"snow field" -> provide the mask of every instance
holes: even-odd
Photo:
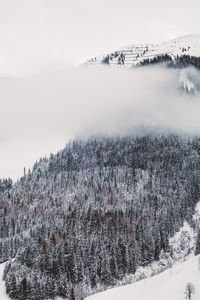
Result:
[[[191,281],[194,284],[196,291],[194,295],[192,295],[192,300],[196,300],[200,298],[200,271],[198,268],[198,262],[199,256],[193,257],[192,257],[185,262],[175,264],[173,268],[167,270],[153,277],[139,281],[130,285],[121,287],[114,288],[98,294],[96,294],[86,298],[88,300],[124,300],[122,299],[131,300],[167,300],[171,299],[176,300],[182,300],[186,298],[184,293],[186,284]]]

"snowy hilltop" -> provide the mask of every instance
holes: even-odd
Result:
[[[200,77],[199,73],[200,63],[200,34],[198,35],[192,35],[186,36],[169,41],[158,44],[134,44],[129,46],[123,47],[108,54],[101,55],[88,60],[85,65],[105,65],[115,67],[131,68],[140,66],[155,65],[159,63],[166,63],[167,67],[176,68],[179,72],[178,87],[182,90],[187,92],[191,94],[198,94],[200,91]]]
[[[139,64],[145,60],[152,59],[159,56],[164,56],[166,55],[172,57],[181,56],[185,55],[186,56],[200,57],[200,34],[196,35],[189,35],[168,41],[157,44],[134,44],[120,48],[115,50],[111,53],[107,53],[90,59],[85,63],[90,64],[99,64],[101,63],[113,65],[123,65],[127,67],[131,67],[131,66]]]

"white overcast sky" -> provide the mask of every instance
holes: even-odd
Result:
[[[96,79],[85,73],[76,75],[64,70],[74,67],[84,62],[88,58],[117,49],[122,46],[139,42],[159,42],[200,31],[200,4],[199,0],[107,0],[0,0],[0,178],[9,176],[15,179],[22,175],[24,166],[30,167],[36,159],[62,148],[70,137],[72,137],[85,126],[89,128],[96,118],[100,118],[98,123],[102,125],[105,119],[112,120],[117,118],[118,110],[122,111],[124,106],[127,111],[134,100],[134,91],[128,88],[122,74],[122,85],[115,86],[118,79],[114,76],[97,75]],[[63,69],[63,74],[55,75],[49,80],[47,73],[58,72]],[[105,99],[109,103],[110,111],[106,111]],[[124,122],[124,116],[120,116],[118,126]],[[111,115],[114,106],[116,108],[115,117]],[[34,73],[34,78],[25,79]],[[35,74],[43,73],[40,78]],[[131,76],[128,80],[132,86]],[[96,97],[96,89],[100,96]],[[116,103],[116,96],[119,103]]]
[[[36,71],[39,67],[45,69],[50,67],[61,68],[65,65],[75,65],[85,61],[86,59],[134,42],[156,42],[165,40],[192,33],[199,33],[200,23],[199,12],[200,8],[200,4],[199,0],[112,0],[16,0],[0,0],[0,69],[2,73],[12,73],[19,74],[25,71]]]

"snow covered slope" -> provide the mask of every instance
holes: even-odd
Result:
[[[176,300],[181,300],[185,299],[184,290],[185,292],[185,287],[188,282],[192,282],[194,285],[196,290],[194,295],[192,295],[192,300],[200,299],[200,286],[199,282],[200,276],[200,271],[198,268],[198,262],[199,256],[195,257],[193,256],[187,261],[183,263],[178,263],[171,269],[169,269],[160,274],[155,276],[132,284],[127,286],[114,288],[98,294],[93,295],[85,299],[88,300],[120,300],[124,299],[129,300],[167,300],[171,299]]]
[[[200,57],[200,34],[196,35],[190,35],[182,37],[172,40],[158,44],[135,44],[120,48],[110,53],[96,57],[91,59],[86,62],[88,64],[98,64],[104,62],[105,64],[109,62],[110,65],[123,65],[129,67],[138,63],[146,59],[150,59],[160,55],[168,54],[172,57],[179,55],[188,55],[193,56]]]
[[[0,263],[0,300],[9,300],[9,298],[7,294],[6,293],[5,284],[3,280],[2,280],[4,268],[6,263],[2,263],[1,265]]]

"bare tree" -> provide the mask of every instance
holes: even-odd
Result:
[[[185,291],[185,295],[186,299],[192,300],[191,299],[192,294],[195,294],[195,285],[194,287],[193,283],[189,282],[186,284]]]

